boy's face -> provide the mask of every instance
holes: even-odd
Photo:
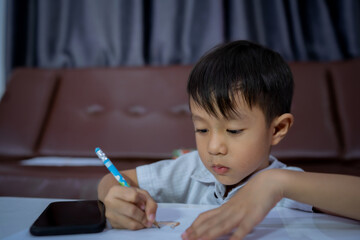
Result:
[[[218,181],[225,185],[232,185],[240,183],[242,180],[254,172],[266,168],[269,164],[269,154],[272,143],[273,133],[272,128],[267,125],[265,119],[264,115],[260,108],[253,106],[251,110],[241,97],[237,98],[236,110],[240,114],[230,119],[225,118],[219,113],[217,118],[207,113],[204,109],[200,107],[190,98],[190,104],[195,131],[197,148],[202,161],[206,168],[216,177]]]

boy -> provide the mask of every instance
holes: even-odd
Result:
[[[360,193],[355,188],[341,193],[349,197],[336,205],[327,201],[340,193],[332,189],[338,185],[338,177],[345,184],[352,186],[360,183],[359,179],[347,176],[304,173],[301,169],[288,167],[269,155],[271,147],[279,143],[285,136],[293,123],[294,118],[290,113],[290,109],[293,91],[293,81],[291,71],[280,55],[259,45],[245,41],[237,41],[215,48],[199,60],[190,75],[188,85],[189,100],[195,131],[197,150],[174,160],[162,161],[122,172],[133,188],[120,187],[111,175],[106,175],[99,184],[98,191],[99,199],[106,204],[106,215],[113,227],[118,228],[140,229],[151,226],[155,219],[156,202],[171,202],[221,205],[220,207],[202,214],[193,223],[182,235],[183,239],[214,239],[235,229],[232,238],[241,240],[277,204],[288,207],[311,211],[313,206],[350,217],[360,218],[360,213],[346,207],[358,205]],[[319,189],[326,189],[319,197]]]

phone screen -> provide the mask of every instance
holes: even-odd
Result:
[[[96,200],[85,200],[83,201],[63,201],[50,203],[30,228],[30,233],[37,236],[46,235],[59,235],[66,234],[89,233],[101,232],[105,227],[106,220],[105,219],[105,208],[103,202]]]

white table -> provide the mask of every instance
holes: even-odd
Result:
[[[157,219],[163,220],[177,220],[181,222],[180,226],[175,229],[166,228],[156,229],[146,229],[138,231],[119,230],[106,228],[104,232],[95,234],[86,234],[62,236],[44,237],[34,237],[29,234],[29,228],[33,222],[50,202],[62,200],[60,199],[21,198],[13,197],[0,197],[0,239],[7,239],[11,240],[18,239],[38,239],[42,240],[55,239],[120,239],[124,240],[129,239],[162,239],[179,239],[182,232],[187,228],[200,212],[202,212],[217,206],[208,206],[177,204],[159,204]],[[318,240],[325,239],[360,239],[360,222],[338,217],[331,216],[324,214],[308,213],[279,207],[275,207],[269,214],[245,239],[314,239]],[[169,217],[174,219],[165,219]],[[227,239],[226,236],[221,239]]]

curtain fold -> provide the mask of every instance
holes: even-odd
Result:
[[[177,0],[154,0],[152,6],[150,40],[150,64],[158,65],[173,64],[190,64],[195,62],[206,51],[217,44],[224,42],[223,9],[222,1],[214,0],[185,0],[181,1]]]
[[[30,12],[37,16],[31,32],[35,35],[28,34],[30,41],[35,41],[34,47],[28,49],[32,58],[26,64],[50,67],[80,67],[99,66],[140,65],[144,64],[143,57],[143,53],[142,30],[143,26],[142,11],[142,1],[138,0],[127,1],[109,0],[104,1],[92,0],[81,0],[73,1],[69,0],[53,1],[41,0],[43,1],[34,1],[36,9]]]
[[[335,0],[170,0],[46,0],[7,0],[8,9],[7,42],[7,59],[9,71],[19,66],[54,68],[90,67],[101,66],[135,66],[148,65],[193,64],[208,50],[219,43],[241,39],[254,41],[280,52],[287,61],[326,61],[360,57],[360,1],[356,0],[339,1]]]

